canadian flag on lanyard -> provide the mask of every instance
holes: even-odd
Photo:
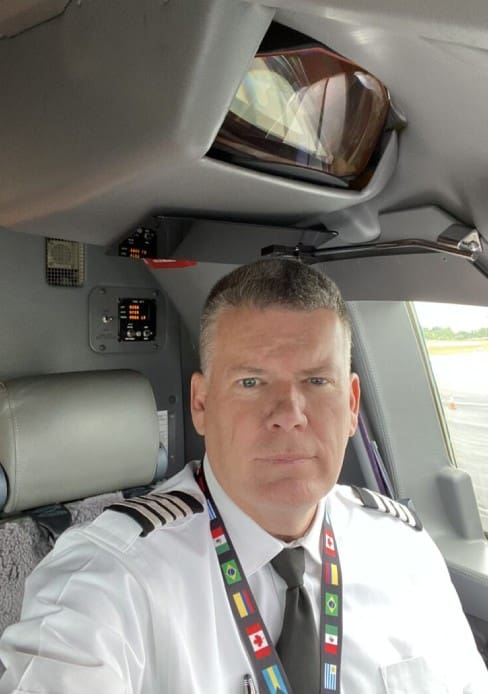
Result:
[[[245,628],[252,646],[257,658],[262,658],[271,654],[271,649],[264,634],[262,626],[258,623]]]
[[[332,533],[328,530],[326,530],[325,535],[325,552],[330,556],[334,556],[335,558],[336,552],[334,539]]]

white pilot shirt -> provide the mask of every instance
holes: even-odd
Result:
[[[243,675],[253,671],[230,610],[209,528],[207,511],[172,523],[141,538],[139,525],[127,515],[108,510],[91,524],[65,532],[27,581],[21,622],[6,629],[0,645],[0,658],[7,670],[0,680],[1,694],[241,694]],[[337,485],[326,497],[343,569],[344,634],[341,694],[488,694],[488,673],[480,657],[440,554],[425,531],[417,532],[399,520],[359,506],[351,489]],[[276,640],[281,629],[285,598],[285,584],[268,563],[282,549],[283,543],[269,535],[233,504],[216,482],[207,460],[205,464],[207,483],[230,534],[271,637]],[[321,573],[319,547],[321,521],[320,512],[302,542],[306,549],[306,584],[318,612]],[[204,500],[190,465],[162,486],[166,492],[178,488]]]

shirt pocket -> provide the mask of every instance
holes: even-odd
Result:
[[[416,657],[405,660],[382,667],[380,669],[387,694],[448,694],[449,690],[444,678],[432,668],[424,657]]]

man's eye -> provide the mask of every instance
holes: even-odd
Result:
[[[309,383],[313,385],[325,385],[329,382],[327,378],[323,377],[310,377],[308,380]]]
[[[240,379],[239,383],[245,388],[251,388],[255,387],[258,383],[258,379],[253,377],[250,377],[246,378]]]

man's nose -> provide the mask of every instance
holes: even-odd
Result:
[[[303,430],[306,428],[308,421],[305,412],[305,397],[293,387],[288,387],[290,388],[282,389],[276,395],[268,416],[268,420],[267,424],[269,429],[281,429],[285,431],[290,431],[294,429]]]

